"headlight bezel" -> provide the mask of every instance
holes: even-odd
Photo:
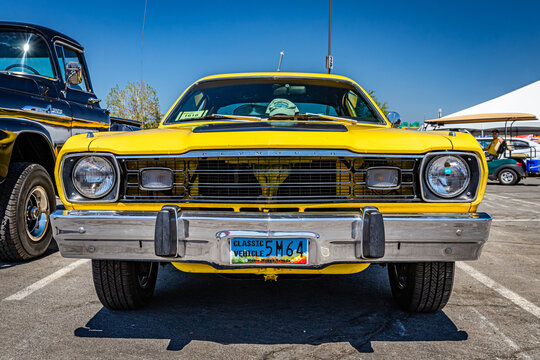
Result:
[[[423,159],[421,164],[419,176],[420,180],[420,187],[422,198],[425,202],[449,202],[453,203],[464,202],[473,202],[477,198],[481,177],[481,172],[480,159],[475,153],[450,151],[441,151],[435,152],[427,153]],[[455,156],[464,162],[468,167],[470,175],[468,183],[463,191],[456,195],[448,197],[443,196],[432,190],[427,182],[427,168],[431,161],[440,156]]]
[[[115,172],[114,165],[105,157],[92,155],[79,158],[73,167],[71,177],[72,183],[79,194],[80,194],[84,197],[94,200],[106,197],[113,189],[117,180],[117,175]],[[92,159],[93,158],[106,163],[110,168],[111,173],[113,177],[111,186],[104,192],[99,195],[91,195],[86,192],[82,189],[80,184],[78,184],[77,180],[77,176],[76,172],[78,168],[84,160]]]
[[[85,153],[75,153],[66,155],[62,160],[60,173],[64,195],[67,200],[72,203],[85,203],[108,202],[116,202],[119,197],[120,185],[122,177],[118,163],[115,156],[109,153],[87,152]],[[101,157],[108,161],[112,165],[115,177],[114,183],[111,189],[103,196],[96,198],[87,197],[79,192],[74,184],[72,176],[74,168],[79,161],[89,156]]]

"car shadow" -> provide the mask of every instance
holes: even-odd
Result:
[[[488,186],[505,187],[521,186],[522,187],[536,187],[540,186],[540,184],[528,183],[519,182],[518,184],[510,185],[505,185],[501,184],[498,182],[492,182],[488,181],[487,184]]]
[[[13,267],[31,262],[41,259],[55,253],[59,251],[56,241],[53,240],[49,246],[45,253],[38,257],[30,260],[26,260],[15,262],[8,262],[0,261],[0,270],[8,269]]]
[[[357,275],[328,276],[307,280],[279,280],[275,282],[265,282],[261,280],[232,280],[213,275],[184,274],[168,266],[160,268],[158,283],[152,304],[143,310],[128,312],[113,311],[103,308],[98,312],[83,326],[76,329],[74,333],[76,337],[147,339],[169,339],[168,350],[180,350],[193,340],[209,341],[223,344],[310,344],[315,345],[332,342],[348,342],[360,352],[373,352],[371,342],[376,341],[462,341],[468,338],[467,332],[459,331],[443,311],[432,314],[411,314],[401,311],[394,305],[387,281],[386,269],[375,265]]]

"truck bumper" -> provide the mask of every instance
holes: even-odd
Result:
[[[166,206],[160,212],[95,211],[60,210],[51,215],[54,234],[62,256],[76,258],[204,263],[219,269],[246,267],[280,267],[323,268],[331,264],[356,263],[445,261],[477,260],[489,234],[491,217],[485,213],[443,214],[380,214],[376,208],[367,207],[356,213],[271,213],[182,211],[178,207]],[[232,265],[230,259],[230,240],[236,237],[267,238],[308,238],[309,265],[266,264]]]

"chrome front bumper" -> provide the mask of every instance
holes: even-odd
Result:
[[[177,211],[169,207],[159,212],[93,211],[74,211],[60,210],[51,215],[54,234],[62,256],[78,258],[206,263],[218,268],[236,268],[249,265],[230,265],[230,239],[236,237],[276,238],[297,237],[307,238],[309,243],[309,268],[321,268],[330,264],[347,263],[404,262],[476,260],[479,256],[488,236],[492,217],[485,213],[443,214],[379,214],[376,208],[368,208],[358,213],[274,213]],[[382,243],[382,250],[375,256],[365,255],[370,241]],[[378,229],[369,231],[373,224],[369,225],[366,216],[370,210],[379,215]],[[305,267],[306,265],[283,265],[278,266]],[[164,239],[171,239],[169,243],[163,243]],[[167,253],[167,257],[157,255]]]

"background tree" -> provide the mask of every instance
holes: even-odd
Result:
[[[368,94],[373,100],[379,108],[385,115],[389,112],[388,108],[388,104],[385,102],[380,102],[376,97],[374,94],[374,90],[370,90],[369,89]]]
[[[148,84],[136,82],[128,82],[125,88],[121,89],[118,84],[112,88],[106,98],[107,105],[113,116],[141,121],[143,128],[150,128],[157,127],[160,121],[162,116],[159,105],[159,100],[155,89]]]

